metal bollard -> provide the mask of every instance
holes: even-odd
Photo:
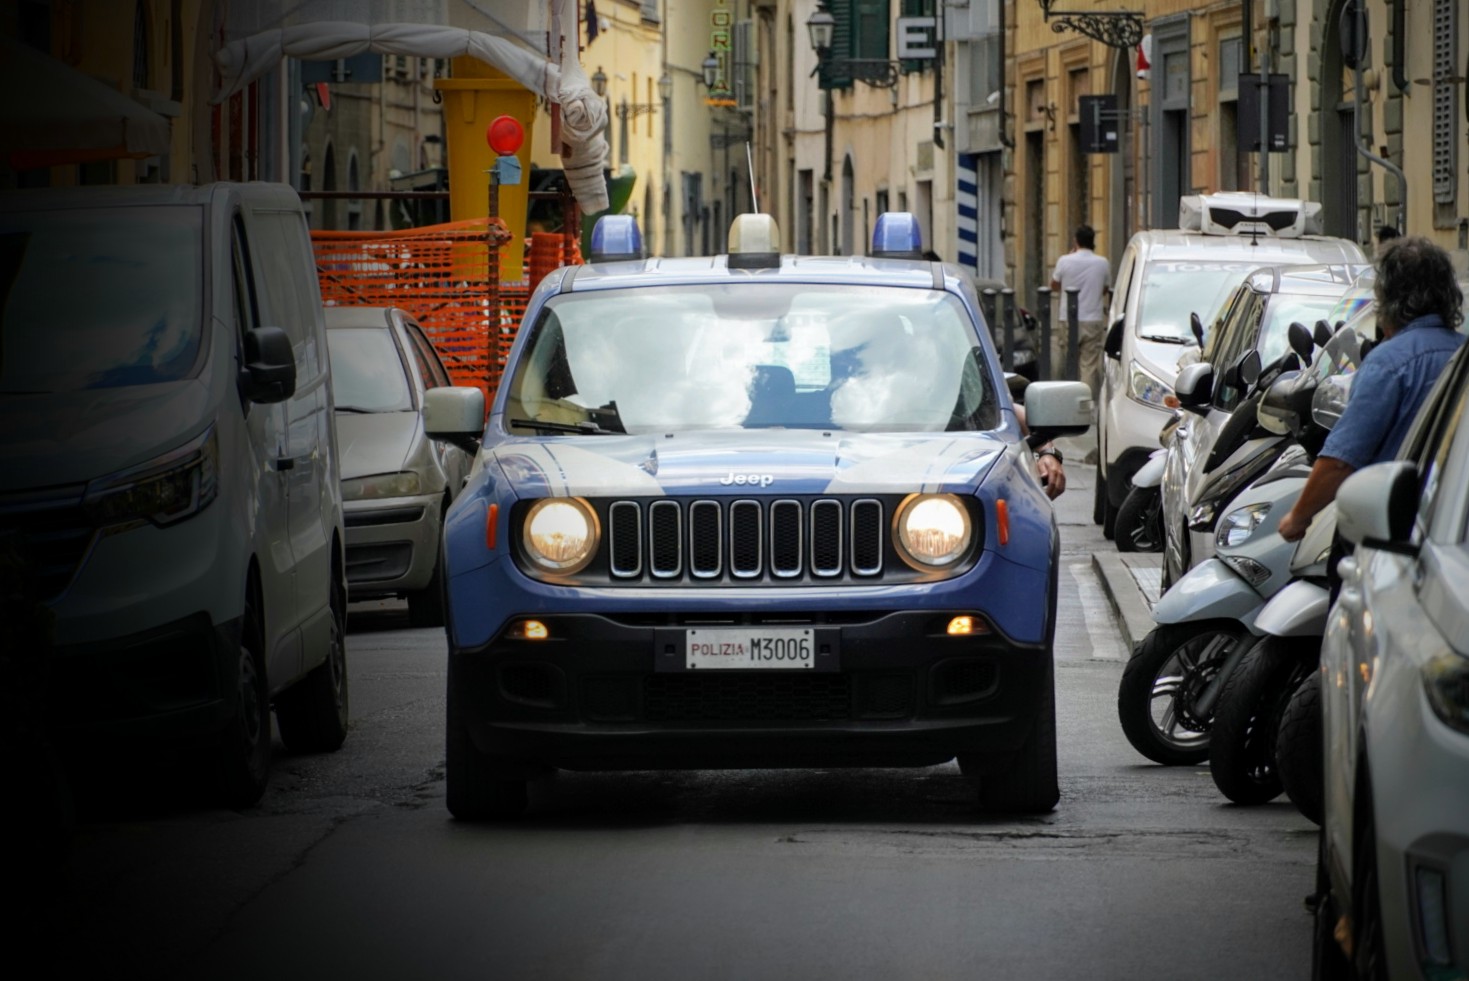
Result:
[[[1015,306],[1013,289],[1006,287],[1000,291],[1003,309],[999,314],[1002,325],[1002,364],[1005,371],[1014,372],[1014,355],[1015,339],[1014,335],[1015,321]]]
[[[1037,289],[1038,301],[1037,305],[1040,335],[1038,339],[1039,349],[1036,353],[1038,358],[1037,367],[1039,380],[1051,380],[1051,368],[1052,292],[1048,286],[1042,286]]]
[[[1078,314],[1079,310],[1079,287],[1065,288],[1068,317],[1067,326],[1067,346],[1065,376],[1067,380],[1079,380],[1079,352],[1078,348],[1079,334]]]

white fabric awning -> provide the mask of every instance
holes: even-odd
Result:
[[[172,145],[170,121],[108,85],[40,51],[0,35],[0,87],[10,95],[0,102],[0,148],[9,156],[22,155],[44,164],[131,157],[136,158],[168,154]]]
[[[289,25],[265,29],[227,41],[215,55],[222,82],[215,101],[226,99],[276,66],[285,56],[305,60],[338,60],[364,52],[436,58],[473,57],[500,70],[532,92],[560,105],[562,114],[563,166],[569,185],[583,213],[591,214],[609,207],[604,175],[609,148],[603,135],[607,122],[606,104],[596,95],[576,59],[575,0],[554,0],[569,8],[570,16],[561,15],[558,22],[569,26],[572,35],[562,49],[567,52],[560,65],[526,48],[520,40],[480,30],[426,23],[381,23],[362,20],[331,20],[301,21],[299,8]]]

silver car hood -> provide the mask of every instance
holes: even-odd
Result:
[[[422,428],[421,414],[414,409],[394,412],[366,413],[337,412],[334,417],[337,431],[338,452],[342,479],[400,472]]]

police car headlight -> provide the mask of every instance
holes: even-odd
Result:
[[[596,513],[586,501],[580,498],[550,498],[537,501],[530,509],[524,520],[522,538],[525,554],[537,568],[546,572],[561,575],[573,574],[584,568],[595,554],[600,534],[599,524]]]
[[[1238,546],[1248,540],[1266,517],[1271,509],[1271,504],[1267,502],[1251,505],[1231,511],[1221,519],[1216,534],[1216,546],[1223,548]]]
[[[898,551],[909,563],[920,569],[935,569],[953,565],[964,557],[972,539],[972,526],[968,512],[956,496],[945,494],[924,494],[910,496],[899,509],[896,522]]]

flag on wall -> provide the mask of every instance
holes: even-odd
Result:
[[[588,0],[586,8],[585,21],[586,19],[586,34],[587,44],[589,45],[597,38],[600,29],[599,22],[595,6],[595,0]]]

